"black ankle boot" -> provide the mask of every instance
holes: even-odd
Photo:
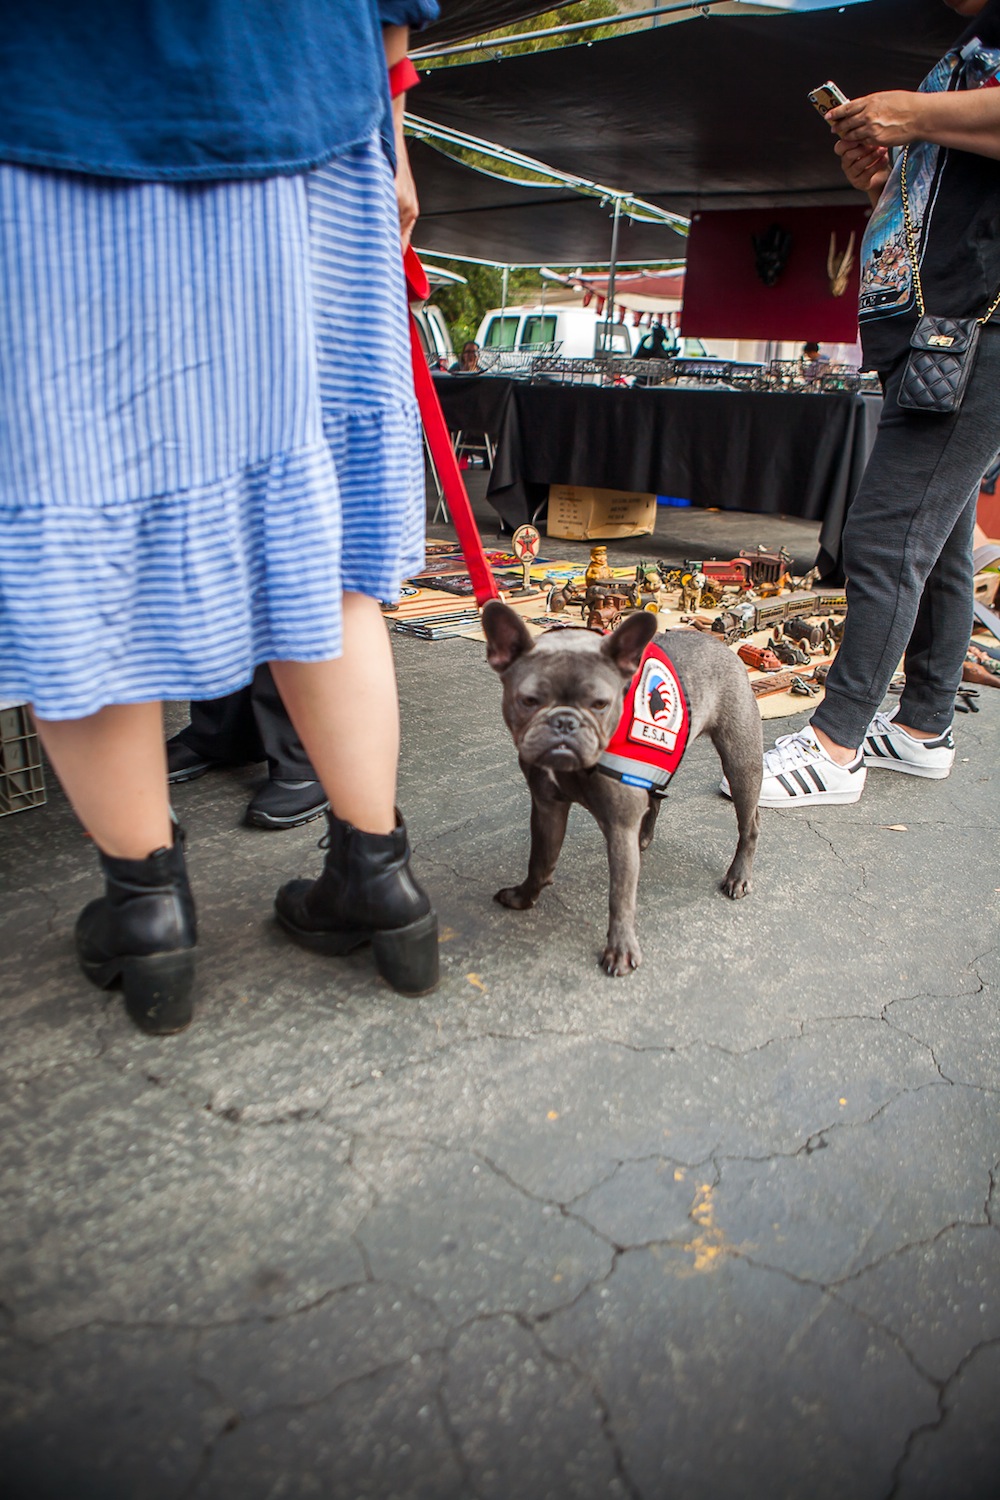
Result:
[[[182,833],[175,828],[173,847],[156,849],[144,860],[117,859],[98,851],[106,883],[106,894],[87,905],[78,918],[75,935],[79,961],[85,975],[103,989],[122,984],[127,1011],[139,1027],[148,1033],[169,1034],[182,1030],[191,1022],[196,916],[185,867]]]
[[[398,992],[414,996],[430,992],[438,982],[437,919],[428,897],[409,870],[410,850],[406,829],[401,818],[391,835],[364,833],[328,812],[328,832],[319,846],[327,849],[324,868],[317,881],[295,880],[278,890],[275,905],[278,921],[301,945],[328,955],[343,955],[370,941],[379,974]]]

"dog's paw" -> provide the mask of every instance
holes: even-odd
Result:
[[[526,910],[533,906],[536,898],[532,896],[525,885],[501,889],[495,893],[494,900],[510,909],[519,910]]]
[[[732,899],[737,900],[749,894],[752,888],[749,877],[734,876],[727,874],[720,887],[721,891]]]
[[[609,977],[624,977],[630,975],[642,963],[642,955],[637,941],[633,939],[629,942],[609,943],[605,949],[600,960],[600,967]]]

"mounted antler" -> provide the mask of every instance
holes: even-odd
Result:
[[[836,232],[831,232],[827,263],[827,272],[831,293],[835,297],[842,296],[847,288],[850,273],[854,263],[855,232],[851,231],[847,248],[838,258],[836,244]]]

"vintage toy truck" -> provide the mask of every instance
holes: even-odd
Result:
[[[775,672],[781,669],[781,663],[774,652],[765,647],[758,647],[747,642],[738,648],[737,654],[747,666],[763,672]]]

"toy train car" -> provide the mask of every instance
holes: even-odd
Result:
[[[724,610],[713,623],[713,628],[728,643],[761,631],[778,631],[785,621],[813,615],[831,614],[836,610],[846,609],[846,596],[842,590],[798,591],[792,594],[765,599],[743,599]]]
[[[738,556],[725,561],[716,559],[686,560],[683,565],[684,572],[696,573],[701,572],[715,591],[731,588],[747,591],[769,585],[780,585],[787,575],[791,557],[783,548],[775,553],[760,551],[751,552],[741,551]]]
[[[750,561],[741,557],[725,561],[712,559],[702,560],[685,560],[682,572],[695,575],[701,573],[714,592],[719,593],[724,589],[737,589],[748,592],[753,585]]]
[[[842,588],[834,588],[830,589],[816,589],[811,591],[818,604],[813,613],[823,615],[846,612],[847,608],[846,591]]]

